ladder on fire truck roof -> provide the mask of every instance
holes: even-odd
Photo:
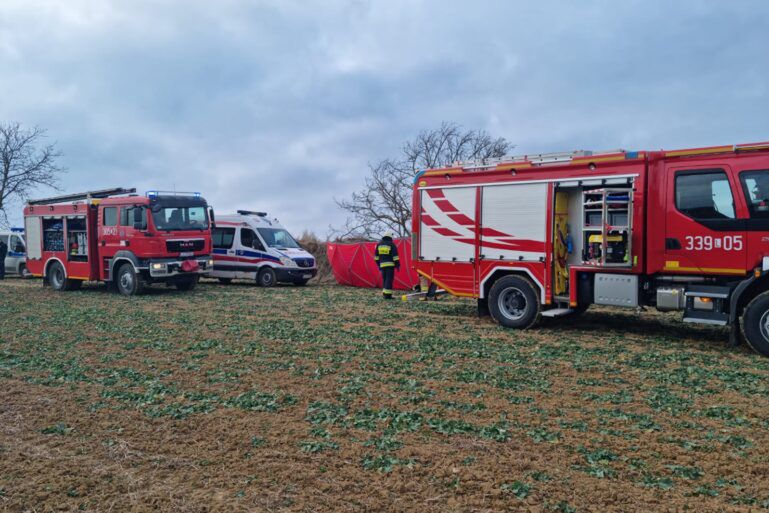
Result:
[[[568,152],[560,152],[513,156],[505,156],[498,158],[490,158],[471,161],[457,162],[448,167],[461,168],[465,171],[480,171],[506,164],[527,164],[539,166],[546,166],[552,164],[566,163],[576,159],[585,159],[589,161],[588,157],[599,157],[622,156],[629,159],[637,158],[645,152],[630,151],[620,149],[616,150],[600,151],[579,150]],[[688,157],[721,153],[737,153],[755,151],[764,151],[769,150],[769,142],[753,143],[706,147],[675,150],[660,150],[665,157]]]
[[[483,170],[495,167],[501,164],[517,164],[524,163],[536,165],[558,164],[570,161],[575,158],[580,157],[602,156],[623,154],[627,152],[622,149],[617,149],[613,150],[599,151],[580,150],[565,152],[557,152],[526,155],[510,156],[505,156],[497,158],[489,158],[470,161],[460,161],[455,163],[453,167],[461,167],[467,171]]]
[[[137,191],[135,188],[113,188],[109,189],[105,189],[64,195],[52,197],[33,200],[26,202],[30,205],[41,205],[61,203],[66,203],[86,200],[87,201],[94,199],[103,199],[109,197],[122,195],[133,194]]]

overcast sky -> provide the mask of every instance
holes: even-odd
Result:
[[[482,128],[517,145],[516,153],[586,149],[656,149],[769,140],[769,1],[565,1],[560,2],[371,0],[266,1],[250,0],[0,0],[0,120],[44,127],[65,154],[60,163],[69,169],[60,186],[67,192],[116,186],[201,191],[219,213],[244,208],[270,211],[296,233],[309,228],[324,236],[329,225],[340,225],[345,217],[332,202],[361,186],[369,162],[398,153],[401,144],[421,130],[450,120],[470,129]]]

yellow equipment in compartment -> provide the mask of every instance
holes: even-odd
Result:
[[[603,241],[603,236],[600,234],[594,234],[589,236],[589,243],[592,244],[596,243],[601,244]],[[618,242],[622,242],[624,238],[620,235],[608,235],[607,238],[607,243]]]
[[[568,193],[564,192],[556,192],[555,197],[554,220],[554,293],[557,295],[562,295],[566,293],[568,289],[568,272],[567,265],[568,249],[567,245],[568,231]]]

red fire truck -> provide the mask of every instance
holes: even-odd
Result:
[[[44,283],[59,291],[78,289],[86,281],[103,281],[113,285],[123,296],[140,294],[148,284],[160,282],[174,285],[181,290],[192,290],[199,278],[213,267],[209,218],[213,221],[213,212],[199,193],[170,193],[150,192],[144,197],[135,194],[135,189],[115,188],[29,201],[24,210],[27,245],[27,268],[33,276],[44,277]]]
[[[731,326],[730,343],[738,344],[742,333],[755,350],[769,357],[769,142],[668,151],[631,152],[623,151],[540,154],[467,163],[419,172],[414,182],[413,255],[416,272],[453,295],[478,298],[479,310],[489,312],[500,325],[513,328],[530,328],[541,316],[553,317],[582,312],[592,304],[630,307],[653,306],[662,311],[682,310],[685,322]]]

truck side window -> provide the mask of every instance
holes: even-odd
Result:
[[[676,208],[682,213],[696,220],[725,219],[735,219],[735,213],[734,201],[729,181],[725,172],[720,169],[709,169],[698,171],[686,171],[675,174],[675,200]]]
[[[750,214],[750,218],[755,219],[764,219],[769,218],[769,170],[754,170],[740,173],[740,179]]]
[[[105,207],[103,211],[103,226],[117,226],[117,207]]]
[[[137,208],[141,209],[142,217],[142,225],[141,230],[147,230],[147,212],[145,208],[139,207],[121,207],[120,212],[120,226],[133,227],[133,221],[134,209]]]
[[[235,232],[235,228],[221,228],[217,227],[212,230],[212,235],[213,247],[221,249],[227,249],[231,248],[234,240]]]
[[[244,228],[241,228],[241,244],[246,247],[252,248],[260,251],[264,251],[264,248],[261,242],[253,230]]]

